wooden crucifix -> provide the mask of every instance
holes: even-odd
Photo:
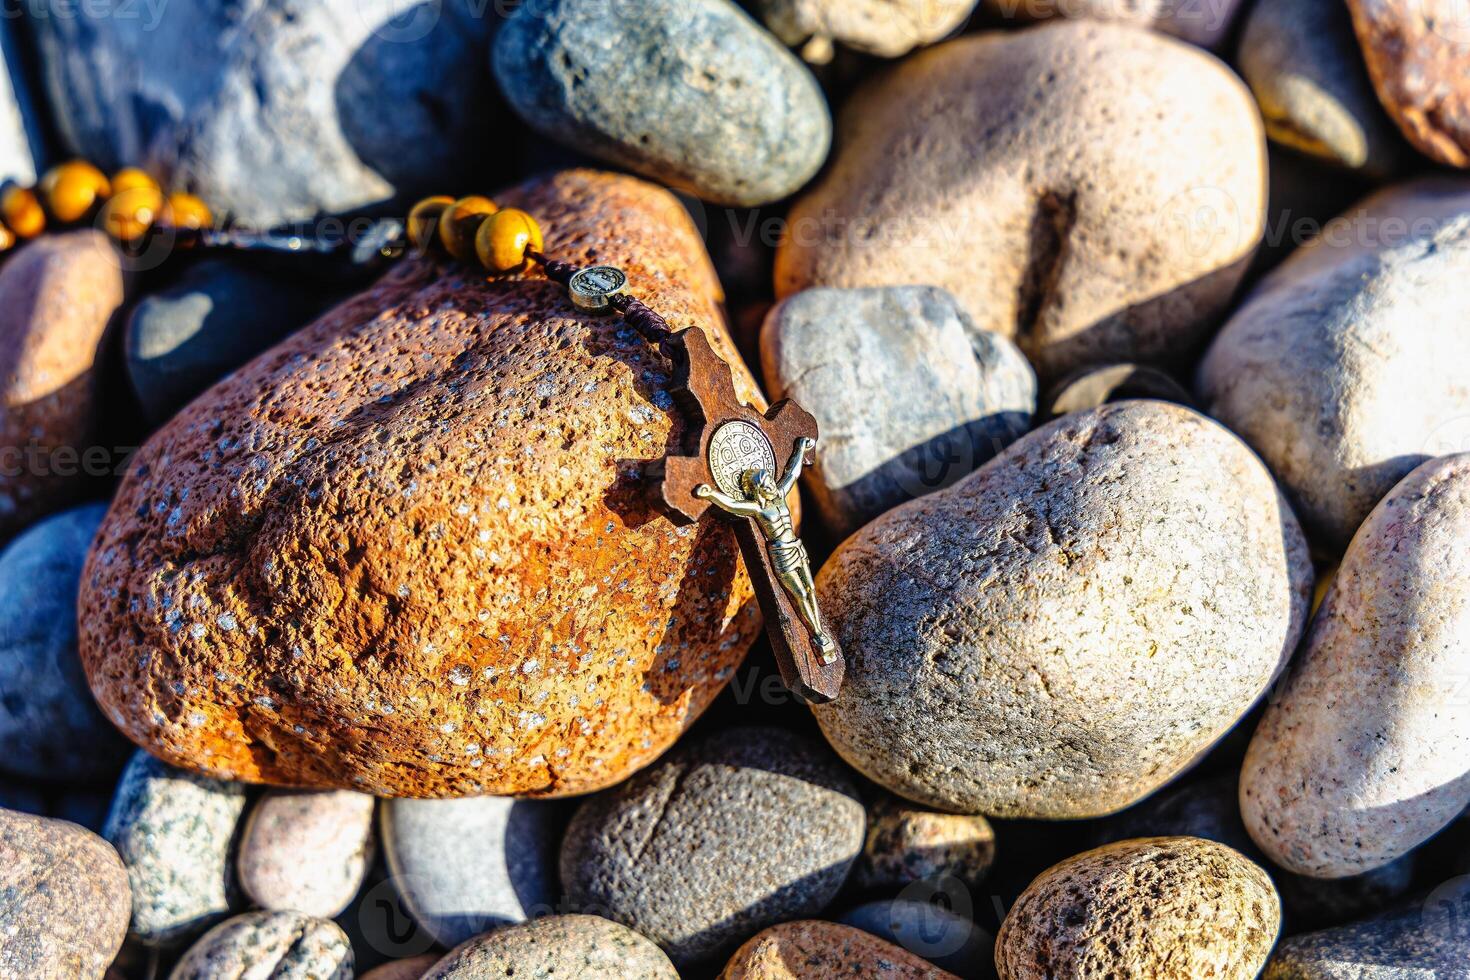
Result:
[[[576,267],[529,252],[550,278],[563,284],[577,308],[596,313],[614,311],[669,359],[674,370],[670,392],[685,421],[683,445],[674,447],[658,466],[650,466],[655,502],[677,525],[695,524],[713,507],[721,518],[732,522],[785,686],[808,703],[826,703],[838,697],[845,669],[841,651],[821,617],[808,556],[797,535],[786,499],[815,447],[818,432],[815,419],[795,402],[783,399],[764,414],[742,402],[735,391],[729,365],[714,351],[703,331],[696,327],[674,332],[662,317],[625,291],[626,274],[612,266]]]

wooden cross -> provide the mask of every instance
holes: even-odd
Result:
[[[711,462],[711,445],[720,430],[736,422],[749,424],[766,441],[776,468],[783,466],[800,438],[817,439],[816,419],[791,399],[780,401],[764,414],[741,402],[734,388],[729,366],[711,347],[702,329],[692,327],[665,337],[660,346],[674,367],[672,394],[687,423],[685,444],[665,458],[659,485],[663,510],[679,525],[700,521],[712,503],[694,493],[701,484],[715,485],[718,479]],[[837,698],[845,672],[841,651],[834,645],[824,659],[776,572],[765,536],[753,518],[736,518],[716,508],[721,517],[732,521],[747,570],[753,583],[781,674],[787,688],[809,703],[825,703]]]

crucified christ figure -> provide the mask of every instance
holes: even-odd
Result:
[[[745,499],[732,497],[707,484],[701,484],[694,489],[695,496],[706,499],[732,515],[753,519],[764,535],[771,563],[782,585],[792,598],[802,619],[810,632],[819,657],[824,664],[831,663],[835,657],[835,645],[823,628],[809,559],[803,544],[796,535],[786,497],[795,484],[808,455],[815,447],[815,440],[804,437],[798,439],[785,471],[778,482],[767,469],[748,469],[741,474],[740,484]]]

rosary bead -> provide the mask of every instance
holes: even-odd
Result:
[[[14,247],[17,240],[15,235],[9,228],[0,223],[0,255],[8,251]]]
[[[426,198],[416,203],[410,211],[406,223],[407,235],[412,246],[419,254],[424,254],[434,247],[439,221],[445,210],[454,204],[454,199],[443,194]]]
[[[476,235],[480,227],[498,209],[490,199],[480,196],[467,196],[456,201],[444,211],[439,220],[439,237],[447,252],[454,258],[462,262],[472,261],[475,256]]]
[[[48,172],[41,181],[40,188],[50,215],[63,225],[83,220],[98,202],[107,198],[113,190],[105,174],[94,166],[84,161],[76,160],[59,165]],[[123,170],[119,177],[128,172]]]
[[[30,239],[38,236],[45,230],[46,222],[45,214],[35,193],[32,189],[11,185],[0,197],[0,217],[16,236],[23,239]]]
[[[138,168],[129,167],[118,171],[113,177],[111,184],[113,193],[120,193],[124,191],[141,187],[159,190],[159,184],[145,172]]]
[[[108,234],[120,244],[131,244],[140,240],[159,217],[165,205],[161,192],[157,188],[136,187],[129,190],[116,194],[104,205],[101,215],[103,225]]]
[[[195,230],[213,225],[213,215],[208,206],[197,196],[182,192],[174,192],[167,197],[163,207],[162,223],[172,228],[187,230]]]
[[[476,253],[482,265],[494,273],[521,272],[527,266],[527,250],[541,251],[543,244],[541,231],[535,219],[521,209],[508,208],[499,211],[481,225],[477,233],[475,243]]]

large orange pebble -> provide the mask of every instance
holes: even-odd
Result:
[[[234,373],[183,410],[137,453],[94,543],[80,589],[81,656],[102,709],[136,742],[177,765],[233,779],[404,796],[582,793],[621,781],[665,751],[720,690],[761,628],[731,531],[718,522],[678,529],[648,503],[646,467],[685,431],[672,409],[668,364],[615,318],[580,315],[558,285],[543,279],[490,280],[482,270],[408,258],[381,282]],[[672,194],[635,178],[573,170],[507,191],[503,201],[538,217],[550,256],[577,264],[609,263],[627,271],[631,289],[678,328],[698,326],[733,364],[741,396],[764,403],[734,350],[719,309],[720,289],[696,229]]]

